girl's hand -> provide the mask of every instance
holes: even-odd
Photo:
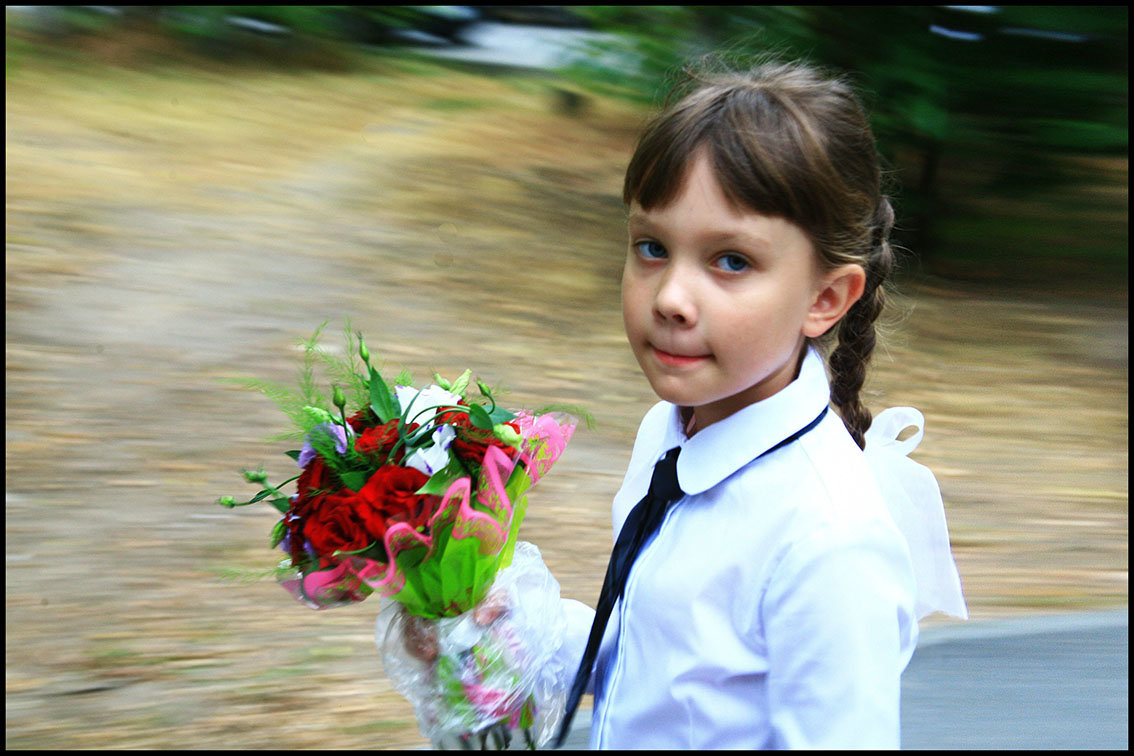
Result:
[[[404,647],[411,656],[427,663],[435,661],[440,650],[434,623],[418,616],[406,613],[404,639]],[[508,613],[508,594],[504,591],[494,591],[472,610],[473,622],[482,627],[488,627]]]
[[[473,610],[473,619],[475,623],[483,627],[487,627],[492,624],[498,619],[508,613],[507,601],[508,597],[506,591],[498,590],[489,593]]]
[[[407,613],[405,625],[404,642],[405,649],[411,656],[427,663],[432,663],[438,655],[438,644],[435,627],[425,619]]]

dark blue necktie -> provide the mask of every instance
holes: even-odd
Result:
[[[622,526],[610,559],[595,613],[595,617],[585,651],[568,697],[564,720],[555,744],[556,749],[561,746],[569,729],[576,709],[585,689],[615,601],[622,597],[629,572],[643,545],[659,527],[669,506],[684,496],[677,482],[676,461],[681,448],[675,447],[656,463],[647,494],[632,510]]]
[[[670,505],[684,496],[677,482],[676,463],[681,447],[675,447],[656,463],[647,494],[631,511],[622,527],[612,553],[596,609],[595,617],[585,651],[567,699],[564,719],[554,746],[558,748],[562,746],[588,681],[615,601],[623,595],[628,575],[633,563],[644,544],[658,529]],[[816,427],[826,414],[828,408],[824,407],[818,416],[804,427],[758,455],[758,459],[792,442]]]

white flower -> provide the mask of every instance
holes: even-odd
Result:
[[[442,424],[432,435],[433,445],[427,448],[420,448],[406,458],[404,465],[417,469],[430,477],[449,463],[448,447],[456,434],[452,426]]]
[[[436,385],[431,385],[419,390],[411,386],[395,386],[395,394],[400,407],[403,412],[409,407],[409,415],[406,422],[415,422],[425,427],[430,424],[437,412],[434,407],[456,405],[461,397],[449,392]],[[413,406],[409,406],[412,400]]]

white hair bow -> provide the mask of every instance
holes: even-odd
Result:
[[[968,614],[956,565],[952,553],[940,489],[932,471],[907,457],[916,448],[924,433],[924,418],[921,412],[911,407],[893,407],[876,416],[865,436],[865,454],[886,504],[898,528],[907,540],[913,563],[917,585],[916,612],[919,619],[938,611],[966,620]],[[898,435],[911,425],[918,430],[911,438],[899,441]]]

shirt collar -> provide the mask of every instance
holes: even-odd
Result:
[[[786,387],[772,396],[754,403],[699,431],[690,439],[685,434],[679,406],[671,405],[662,451],[677,446],[683,447],[677,463],[678,481],[683,492],[689,495],[699,494],[715,486],[763,453],[810,423],[829,403],[830,392],[823,360],[813,348],[809,347],[797,378]]]

